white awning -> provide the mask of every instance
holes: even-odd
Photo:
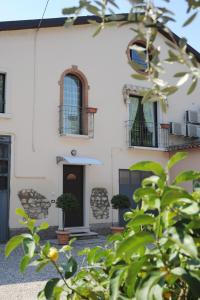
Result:
[[[56,157],[57,165],[59,162],[63,162],[70,165],[101,165],[104,164],[100,161],[96,159],[92,158],[85,157],[71,156],[58,156]]]

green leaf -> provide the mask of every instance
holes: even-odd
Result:
[[[171,95],[177,92],[178,91],[178,87],[174,86],[170,86],[165,88],[161,91],[164,93],[169,96],[170,95]]]
[[[97,7],[93,5],[89,5],[91,4],[87,5],[87,8],[88,12],[93,13],[91,14],[96,15],[100,17],[102,15],[100,15],[98,7]]]
[[[26,219],[27,220],[29,218],[25,211],[21,208],[16,208],[15,212],[16,212],[17,215],[21,216],[21,217]]]
[[[165,190],[161,199],[161,206],[164,210],[165,207],[177,202],[178,200],[185,199],[193,199],[191,195],[186,191],[183,188],[175,186],[168,186]]]
[[[149,78],[147,76],[140,74],[132,74],[131,77],[137,80],[146,80]]]
[[[178,82],[177,82],[176,86],[179,87],[185,83],[185,81],[186,83],[190,76],[187,72],[183,77],[182,76]]]
[[[147,199],[152,198],[156,198],[158,197],[156,192],[154,188],[148,187],[145,188],[141,187],[143,188],[139,188],[134,192],[133,199],[136,201],[134,202],[138,202],[144,198],[142,197],[149,198]]]
[[[131,167],[128,169],[132,171],[133,170],[146,171],[150,171],[159,176],[161,176],[165,175],[165,172],[163,168],[159,163],[151,161],[141,161],[143,162],[139,162],[131,166]]]
[[[143,179],[142,184],[143,187],[149,186],[149,185],[153,186],[151,185],[155,186],[155,185],[159,186],[159,183],[160,177],[154,175]]]
[[[35,249],[35,242],[31,239],[27,239],[26,237],[23,241],[23,246],[25,254],[31,258],[33,257]]]
[[[191,181],[197,179],[199,179],[200,177],[200,172],[192,170],[188,170],[190,171],[184,171],[180,173],[176,176],[174,181],[173,184],[177,184],[182,183],[187,181]]]
[[[187,157],[187,153],[185,152],[178,152],[170,158],[167,164],[167,168],[168,170],[172,168],[175,164],[184,159]]]
[[[24,236],[22,235],[18,235],[13,237],[8,241],[7,245],[6,243],[5,254],[7,258],[15,248],[16,249],[23,241],[24,239]]]
[[[193,22],[193,21],[196,17],[198,13],[197,11],[195,12],[184,22],[183,27],[187,26],[188,25]]]
[[[70,278],[76,273],[77,269],[77,264],[76,260],[72,257],[70,257],[68,261],[66,266],[65,267],[65,277],[66,279]]]
[[[45,230],[49,228],[49,224],[46,222],[42,222],[44,223],[41,223],[37,229],[37,232],[43,230]]]
[[[30,261],[30,257],[26,255],[22,258],[22,259],[20,263],[20,271],[23,273],[26,269]]]
[[[132,263],[128,266],[128,273],[125,284],[126,284],[127,290],[127,294],[130,298],[134,296],[135,292],[135,287],[138,274],[140,271],[146,260],[146,257],[143,257],[139,259],[139,260]]]
[[[153,287],[155,287],[160,280],[165,274],[164,272],[151,272],[150,276],[149,276],[143,280],[139,287],[137,289],[136,296],[136,300],[153,300],[157,298],[150,297],[150,293],[151,293]]]
[[[119,245],[116,253],[118,257],[124,257],[128,258],[128,256],[127,254],[131,252],[131,255],[136,251],[143,246],[148,245],[146,244],[153,243],[154,241],[154,237],[150,233],[144,232],[140,232],[128,238],[123,240]]]
[[[46,284],[44,290],[44,292],[46,299],[50,299],[51,298],[53,294],[54,288],[57,284],[60,279],[58,278],[53,278],[49,280]]]
[[[114,271],[111,277],[110,282],[110,300],[118,300],[119,298],[120,292],[121,276],[123,272],[122,268],[121,270],[118,270]]]
[[[100,33],[102,29],[102,25],[100,25],[102,24],[98,25],[97,29],[95,31],[92,36],[95,37]]]
[[[192,81],[192,83],[187,92],[187,96],[188,95],[192,94],[195,89],[196,89],[198,81],[197,79],[196,79]]]
[[[39,272],[45,268],[50,262],[50,260],[49,259],[45,259],[40,262],[38,262],[36,270],[36,272]]]
[[[182,77],[186,75],[188,73],[186,72],[179,72],[175,74],[174,77]]]
[[[197,249],[195,245],[195,243],[192,237],[191,236],[186,234],[182,231],[178,231],[174,228],[173,227],[169,229],[169,239],[178,245],[178,247],[184,251],[185,253],[194,258],[197,258],[198,254]]]
[[[127,226],[130,227],[135,228],[135,227],[147,225],[154,224],[156,220],[155,217],[153,217],[149,215],[145,214],[147,215],[139,215],[134,218],[129,222]]]
[[[68,15],[76,13],[77,9],[77,7],[68,7],[70,8],[66,8],[62,9],[62,14],[64,15]]]

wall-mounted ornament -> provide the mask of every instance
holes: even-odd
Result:
[[[108,193],[106,189],[104,188],[93,188],[92,191],[90,199],[90,203],[92,210],[94,218],[99,219],[108,219],[109,217],[109,210],[110,204],[108,198]]]
[[[48,209],[51,205],[51,203],[42,195],[36,191],[32,189],[23,189],[18,192],[18,196],[23,207],[25,211],[28,215],[30,218],[37,219],[42,219],[47,218],[48,214]]]

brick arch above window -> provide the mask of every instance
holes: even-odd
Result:
[[[68,75],[73,75],[77,77],[81,82],[82,86],[82,104],[83,108],[89,107],[88,106],[88,93],[89,87],[87,79],[83,72],[78,69],[78,67],[73,65],[71,68],[64,70],[62,74],[61,75],[59,82],[60,88],[60,105],[63,105],[64,95],[63,96],[64,86],[64,77]]]

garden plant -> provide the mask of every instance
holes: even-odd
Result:
[[[134,164],[129,170],[151,171],[153,175],[143,180],[141,187],[136,190],[133,196],[135,202],[140,203],[137,208],[125,214],[124,218],[128,221],[124,233],[110,236],[105,246],[98,246],[92,249],[87,248],[82,250],[79,255],[84,257],[85,263],[79,265],[72,253],[72,244],[57,249],[48,242],[41,244],[39,234],[40,230],[44,230],[48,227],[48,223],[43,223],[39,226],[35,226],[35,220],[30,219],[21,208],[16,211],[23,219],[22,223],[28,228],[29,233],[15,236],[7,243],[5,252],[8,257],[16,247],[22,246],[24,253],[20,265],[21,272],[25,271],[29,265],[35,265],[38,272],[50,264],[57,270],[57,277],[49,279],[44,288],[38,295],[38,299],[56,299],[79,300],[83,299],[94,300],[158,300],[162,299],[195,300],[199,299],[200,293],[200,259],[199,255],[200,239],[199,235],[200,231],[200,191],[190,193],[182,187],[182,183],[200,178],[200,172],[191,170],[180,172],[171,183],[169,173],[175,164],[187,156],[185,152],[180,152],[172,156],[164,169],[158,162],[145,161]],[[62,255],[62,261],[57,259]]]

